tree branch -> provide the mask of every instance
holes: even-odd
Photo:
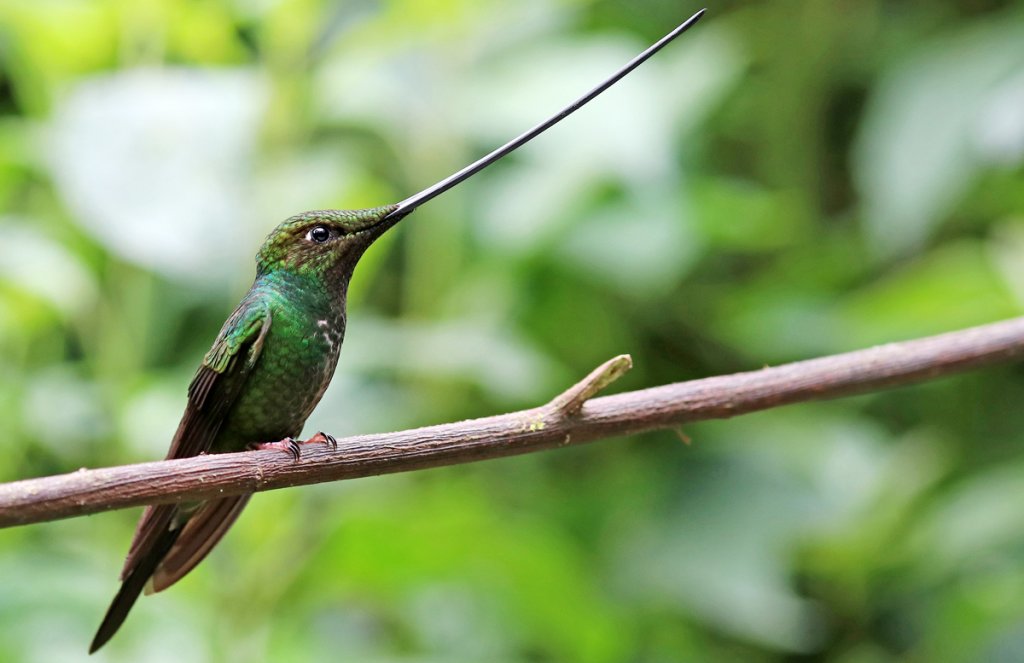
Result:
[[[608,361],[582,381],[540,408],[485,418],[385,434],[365,435],[338,440],[337,452],[322,446],[304,447],[301,462],[275,450],[212,455],[91,470],[0,485],[0,527],[39,522],[146,504],[224,497],[228,495],[462,463],[587,442],[612,436],[673,427],[687,422],[728,417],[797,402],[831,398],[930,379],[976,367],[999,363],[1024,354],[1024,317],[945,334],[754,371],[666,385],[590,400],[594,395],[627,370],[632,363],[626,354]]]

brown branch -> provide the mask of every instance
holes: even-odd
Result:
[[[0,485],[0,527],[26,524],[152,503],[168,503],[426,468],[506,456],[626,434],[675,427],[686,422],[727,417],[802,401],[830,398],[935,378],[975,367],[999,363],[1024,354],[1024,317],[951,333],[744,373],[673,384],[589,400],[595,393],[626,371],[631,363],[626,355],[611,360],[543,407],[508,414],[392,433],[360,436],[340,440],[337,452],[318,446],[305,447],[301,461],[295,463],[289,455],[274,450],[213,455],[91,470]]]

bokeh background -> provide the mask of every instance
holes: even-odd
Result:
[[[517,155],[427,206],[370,250],[355,274],[348,335],[336,380],[307,428],[347,435],[443,422],[540,404],[609,356],[628,351],[637,365],[616,390],[750,369],[1017,316],[1024,302],[1024,1],[976,0],[941,2],[779,0],[713,2],[703,23],[598,101]],[[1024,370],[1007,366],[918,386],[686,427],[690,446],[669,432],[510,459],[259,495],[212,558],[171,591],[140,600],[126,627],[93,661],[619,662],[718,661],[1020,661],[1024,647]],[[569,101],[700,6],[664,0],[139,1],[3,0],[0,17],[0,480],[10,480],[163,457],[195,366],[253,275],[252,256],[269,229],[291,213],[313,208],[372,206],[401,199],[451,172]],[[79,661],[111,596],[138,510],[0,531],[0,661]]]

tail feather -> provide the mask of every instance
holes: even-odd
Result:
[[[245,494],[207,502],[193,514],[183,528],[177,541],[167,553],[153,575],[152,592],[158,592],[164,590],[182,578],[201,562],[229,529],[248,502],[252,494]]]
[[[246,505],[251,495],[243,494],[202,503],[197,507],[191,506],[184,512],[177,506],[166,505],[148,508],[138,526],[122,575],[122,583],[105,616],[90,647],[90,653],[95,652],[114,635],[126,618],[130,610],[149,582],[151,591],[161,591],[180,579],[195,567],[222,538]]]
[[[112,601],[90,646],[89,653],[92,654],[105,644],[116,632],[122,624],[148,581],[164,557],[174,544],[182,529],[166,529],[157,537],[148,553],[137,560],[137,564],[125,577],[119,590]]]
[[[180,505],[152,505],[146,507],[138,523],[120,575],[122,581],[126,579],[139,564],[141,559],[150,554],[156,542],[168,529],[172,529],[172,522],[182,520],[182,509]]]

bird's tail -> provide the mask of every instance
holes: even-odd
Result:
[[[140,594],[160,563],[174,544],[181,532],[180,528],[169,528],[161,532],[152,546],[144,557],[138,560],[133,569],[124,578],[121,586],[111,603],[97,632],[90,646],[89,653],[92,654],[105,644],[121,626]]]

